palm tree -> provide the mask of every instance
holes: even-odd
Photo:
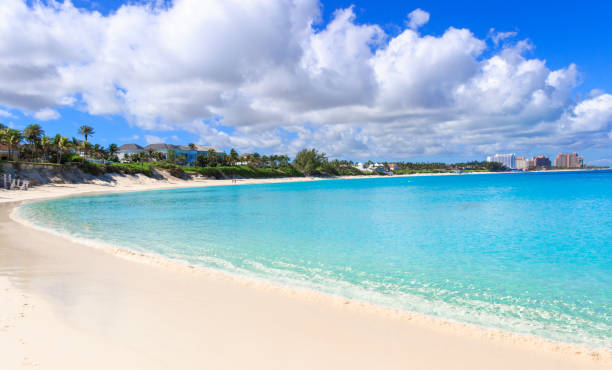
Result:
[[[54,140],[56,146],[58,150],[58,162],[56,163],[60,164],[61,162],[62,154],[65,150],[69,148],[71,144],[69,139],[58,134]]]
[[[215,167],[217,164],[217,157],[216,153],[214,149],[209,149],[208,154],[207,152],[208,166]]]
[[[2,144],[6,144],[6,141],[7,127],[1,124],[0,125],[0,143]]]
[[[192,151],[196,151],[196,144],[192,143],[191,143],[187,145],[189,146],[189,147]]]
[[[79,128],[78,134],[84,137],[85,145],[85,149],[87,151],[87,147],[88,137],[93,136],[95,133],[94,129],[91,126],[83,125]],[[87,152],[85,151],[84,155],[86,156]]]
[[[117,145],[113,143],[111,143],[108,147],[107,152],[108,150],[109,158],[109,159],[114,157],[118,152],[119,150]]]
[[[40,141],[42,152],[43,157],[43,161],[46,161],[47,157],[47,152],[49,148],[52,144],[52,140],[51,138],[47,136],[43,136]]]
[[[17,147],[23,138],[21,131],[14,129],[10,129],[10,128],[6,130],[5,139],[5,141],[8,147],[8,154],[10,160],[12,157],[12,150]]]
[[[147,151],[147,159],[148,161],[152,161],[155,160],[156,156],[156,150],[152,148],[149,148]]]
[[[33,160],[36,153],[37,149],[37,144],[40,140],[43,135],[44,135],[44,131],[40,125],[36,124],[32,124],[27,126],[23,132],[23,136],[29,143],[31,147],[32,153],[32,158]]]
[[[88,137],[93,136],[95,133],[94,129],[91,126],[83,125],[81,127],[80,125],[79,132],[78,130],[79,135],[83,136],[86,142],[88,141]]]
[[[249,165],[251,165],[253,167],[260,167],[259,164],[260,164],[261,156],[259,153],[255,152],[249,156]]]
[[[238,154],[235,149],[232,148],[230,151],[229,158],[228,157],[230,165],[235,165],[239,158]]]
[[[137,157],[137,159],[140,163],[141,164],[141,168],[144,168],[144,162],[148,160],[148,154],[145,152],[140,152],[134,155],[138,156]]]
[[[169,149],[167,152],[167,160],[173,163],[175,163],[177,159],[177,153],[175,149]]]

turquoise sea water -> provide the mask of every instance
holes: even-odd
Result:
[[[458,321],[612,350],[612,171],[545,173],[361,179],[170,190],[60,199],[30,204],[18,208],[18,216],[38,225],[70,235],[146,252],[152,252],[191,263],[370,302]]]

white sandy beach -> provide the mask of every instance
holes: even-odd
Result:
[[[217,272],[162,263],[128,253],[114,253],[77,244],[64,238],[30,228],[9,218],[9,213],[21,201],[91,193],[133,191],[196,186],[230,185],[232,180],[159,181],[141,177],[123,176],[114,183],[44,185],[25,192],[0,191],[0,258],[0,369],[40,368],[45,369],[237,369],[553,369],[612,369],[612,354],[608,351],[598,351],[423,317],[415,314],[401,313],[319,294],[236,278]],[[240,180],[239,184],[286,181],[303,181],[309,179],[275,179],[271,180]]]

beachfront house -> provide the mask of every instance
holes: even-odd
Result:
[[[371,171],[367,166],[360,162],[355,165],[354,164],[354,169],[355,168],[361,171],[366,172],[371,172]]]
[[[136,144],[125,144],[121,146],[118,149],[117,155],[120,161],[124,161],[126,156],[126,155],[130,155],[139,153],[144,151],[144,148]]]
[[[169,152],[172,151],[176,152],[178,146],[170,144],[162,143],[157,143],[155,144],[149,144],[144,147],[144,151],[147,153],[160,153],[162,156],[155,156],[152,160],[169,159]]]
[[[211,150],[223,159],[225,158],[225,153],[217,148],[211,146],[197,145],[175,145],[163,143],[158,143],[156,144],[150,144],[145,146],[144,148],[136,144],[125,144],[120,147],[118,153],[118,157],[122,162],[126,156],[143,152],[147,153],[152,152],[157,152],[162,154],[164,158],[168,159],[170,150],[174,153],[174,157],[177,158],[183,156],[188,165],[195,165],[198,155],[202,154],[208,156]]]
[[[165,158],[167,158],[169,149],[170,150],[177,149],[176,145],[161,143],[157,143],[159,144],[149,144],[144,147],[144,151],[147,152],[153,151],[154,152],[158,152],[163,154]]]
[[[175,150],[177,156],[184,156],[188,164],[191,165],[195,164],[197,157],[201,154],[207,156],[211,150],[215,152],[215,154],[221,157],[221,159],[224,159],[225,153],[215,147],[195,144],[191,146],[187,145],[175,146],[174,150]]]
[[[0,144],[0,160],[7,160],[9,159],[9,155],[8,148],[6,145]]]
[[[9,147],[3,144],[0,144],[0,160],[17,160],[19,155],[19,150],[15,148],[11,151],[11,157],[13,158],[9,158]]]
[[[0,160],[8,160],[9,155],[8,151],[8,147],[2,144],[0,144]]]

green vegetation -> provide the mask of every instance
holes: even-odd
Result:
[[[369,161],[364,164],[370,171],[362,171],[351,161],[327,158],[326,154],[315,149],[304,149],[297,153],[293,161],[286,155],[262,155],[256,152],[239,154],[232,148],[228,154],[213,151],[201,152],[189,164],[187,158],[179,151],[171,149],[164,153],[151,149],[123,156],[119,161],[119,147],[115,144],[111,144],[106,148],[98,144],[92,145],[88,140],[96,133],[93,127],[85,125],[80,126],[77,133],[83,140],[63,136],[59,133],[53,137],[47,136],[39,124],[31,124],[21,131],[0,124],[0,143],[8,147],[8,157],[17,166],[21,163],[43,163],[47,165],[78,167],[90,174],[98,176],[107,173],[140,174],[155,176],[155,169],[163,169],[175,177],[184,178],[194,175],[218,178],[262,178],[314,176],[341,176],[434,173],[452,172],[458,170],[465,172],[497,172],[509,170],[501,164],[494,162],[472,162],[449,164],[442,163],[384,162],[371,166],[375,162]],[[188,146],[194,151],[197,146],[193,143]]]
[[[103,164],[88,161],[84,161],[78,166],[86,173],[96,176],[100,176],[109,173],[118,173],[134,175],[137,174],[142,174],[152,178],[153,175],[153,166],[148,165],[146,166],[142,166],[138,164],[130,163],[118,163],[120,162]]]
[[[490,162],[482,161],[484,162],[472,161],[474,162],[458,163],[448,166],[452,169],[459,169],[468,171],[479,172],[497,172],[508,171],[509,169],[501,163],[495,162]]]
[[[403,174],[432,173],[438,173],[451,172],[455,170],[460,170],[466,172],[499,172],[509,170],[505,166],[500,163],[494,162],[484,162],[472,161],[474,162],[457,163],[453,164],[437,163],[424,163],[402,162],[396,162],[397,169],[393,172],[398,175]],[[387,162],[384,166],[388,167]]]
[[[423,173],[445,173],[452,172],[451,170],[447,169],[434,169],[430,170],[424,169],[404,169],[400,170],[397,170],[393,171],[394,174],[399,175],[420,174]]]
[[[354,167],[354,163],[351,161],[337,160],[328,160],[325,154],[320,152],[313,148],[314,149],[304,149],[296,154],[293,165],[307,176],[312,175],[337,176],[347,176],[364,175],[365,173]]]
[[[309,149],[304,149],[296,154],[294,161],[294,165],[306,175],[316,174],[322,169],[323,165],[326,161],[325,153],[321,153],[317,152],[315,148],[308,150]]]
[[[292,166],[277,168],[255,168],[244,165],[240,166],[228,166],[206,167],[185,167],[184,170],[188,173],[198,174],[207,177],[213,177],[218,179],[238,177],[249,178],[265,178],[288,177],[299,177],[304,175],[298,170]]]

